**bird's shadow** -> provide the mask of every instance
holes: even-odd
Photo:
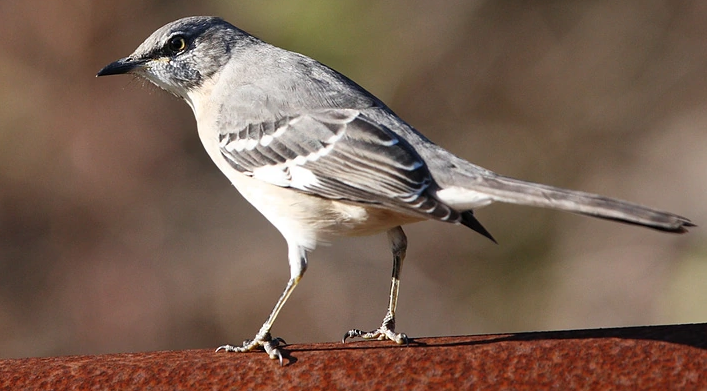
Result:
[[[602,339],[649,340],[683,345],[707,350],[707,323],[657,326],[644,326],[617,328],[556,331],[525,332],[508,334],[467,337],[458,337],[449,342],[426,338],[410,339],[408,345],[398,345],[390,343],[380,343],[365,341],[342,343],[337,345],[327,344],[321,347],[309,345],[303,346],[292,345],[282,348],[283,357],[286,361],[285,366],[292,365],[298,361],[293,353],[309,351],[327,351],[336,350],[340,351],[366,349],[397,349],[401,347],[416,348],[487,345],[503,342],[522,341],[567,340]]]

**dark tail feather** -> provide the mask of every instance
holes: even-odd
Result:
[[[465,225],[473,230],[489,239],[495,243],[498,244],[492,235],[482,225],[475,217],[472,211],[466,211],[461,214],[461,224]]]

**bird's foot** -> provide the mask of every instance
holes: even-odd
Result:
[[[394,330],[394,322],[384,322],[379,329],[368,332],[356,329],[352,329],[345,334],[342,339],[342,343],[345,343],[348,338],[361,338],[367,340],[390,340],[395,342],[398,344],[409,344],[409,339],[407,335],[403,333],[396,333]]]
[[[246,352],[261,348],[268,354],[270,358],[279,360],[280,365],[283,366],[283,356],[279,348],[280,345],[284,345],[287,343],[281,338],[272,338],[269,332],[262,334],[258,333],[253,340],[245,340],[242,346],[224,345],[217,348],[216,351],[217,352],[222,350],[226,352]]]

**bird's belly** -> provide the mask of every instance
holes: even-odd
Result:
[[[397,226],[418,222],[424,220],[422,217],[404,214],[391,210],[365,204],[350,203],[341,201],[330,201],[333,215],[329,225],[325,230],[336,236],[361,236],[370,235],[386,231]]]
[[[425,220],[423,218],[365,204],[328,199],[310,195],[293,189],[276,186],[230,170],[229,179],[244,197],[270,221],[283,235],[288,240],[294,240],[310,249],[315,248],[317,244],[327,242],[337,236],[362,236],[376,234],[397,226]]]

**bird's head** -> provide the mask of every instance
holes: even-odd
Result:
[[[130,73],[146,79],[165,90],[177,96],[187,99],[189,93],[201,87],[203,83],[214,75],[227,63],[236,47],[244,43],[249,39],[237,39],[250,36],[221,19],[216,17],[203,17],[199,16],[181,19],[163,26],[147,38],[133,53],[106,66],[98,72],[98,76]]]

